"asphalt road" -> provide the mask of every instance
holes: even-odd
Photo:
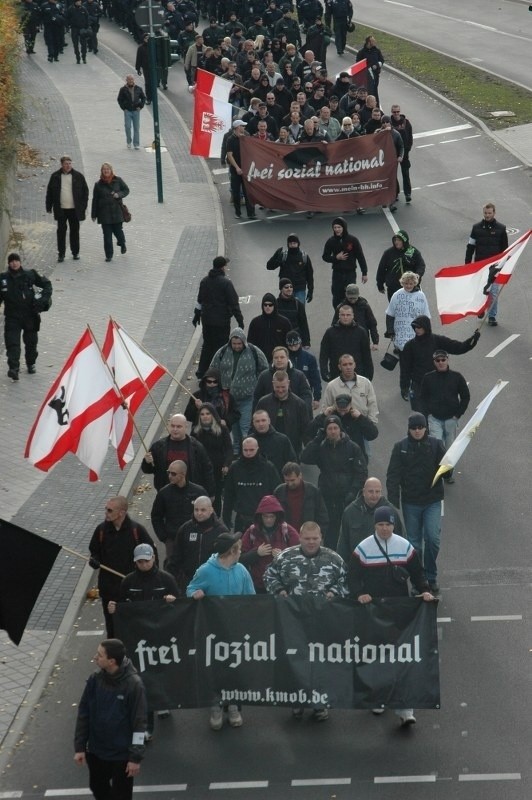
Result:
[[[442,597],[439,608],[441,655],[442,710],[417,712],[418,725],[401,732],[392,712],[377,718],[366,712],[333,711],[327,724],[296,723],[285,710],[246,708],[244,728],[211,733],[206,710],[173,712],[171,719],[159,723],[136,786],[141,797],[184,798],[230,797],[320,800],[327,798],[426,798],[428,789],[433,800],[528,800],[532,794],[530,759],[530,587],[532,582],[529,516],[530,363],[532,348],[530,323],[531,289],[527,277],[528,253],[501,299],[498,328],[484,329],[476,351],[450,361],[469,380],[473,410],[500,377],[511,382],[494,404],[458,468],[456,485],[447,488],[440,560]],[[381,252],[389,246],[393,224],[406,229],[429,265],[423,282],[435,320],[436,311],[432,275],[444,264],[462,263],[471,224],[481,218],[482,204],[491,198],[497,205],[497,217],[512,228],[511,241],[530,226],[530,177],[514,158],[474,128],[454,129],[465,122],[458,114],[387,74],[381,83],[384,108],[399,100],[417,135],[412,161],[413,203],[407,208],[402,200],[393,219],[380,210],[348,219],[350,231],[362,240],[371,276],[363,290],[383,327],[385,300],[376,290],[374,275]],[[45,693],[1,783],[0,797],[79,797],[87,793],[87,775],[72,762],[72,734],[76,707],[102,625],[99,607],[85,605]],[[316,277],[315,301],[308,307],[314,351],[332,315],[329,268],[320,258],[324,240],[330,235],[332,215],[317,215],[311,222],[302,215],[283,216],[259,212],[260,221],[236,223],[228,199],[227,176],[218,173],[217,180],[223,206],[232,279],[243,299],[246,325],[259,310],[262,292],[276,289],[275,277],[265,269],[266,258],[295,230],[313,260]],[[405,435],[408,408],[398,393],[398,376],[377,366],[374,384],[379,398],[381,432],[374,445],[370,471],[383,479],[392,443]],[[189,120],[191,103],[178,65],[171,76],[168,96]],[[102,30],[102,39],[123,55],[131,54],[131,40],[117,30]],[[461,340],[473,330],[477,321],[466,321],[442,330],[436,319],[435,330]],[[136,501],[136,514],[147,514],[152,492]],[[331,58],[330,69],[339,68],[339,61]]]
[[[443,4],[437,0],[414,0],[410,2],[399,2],[395,0],[357,0],[355,11],[356,22],[402,37],[465,61],[532,90],[532,14],[528,10],[528,4],[519,0],[470,0],[466,3],[456,0],[448,0]]]

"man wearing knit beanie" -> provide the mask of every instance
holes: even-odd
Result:
[[[393,446],[387,472],[387,495],[391,503],[398,508],[401,503],[407,538],[420,556],[432,592],[439,591],[437,580],[437,567],[436,562],[440,547],[441,521],[441,507],[444,494],[444,487],[442,477],[432,486],[433,479],[446,450],[441,440],[429,435],[425,416],[418,412],[412,412],[408,418],[408,435]]]
[[[313,267],[309,256],[301,249],[299,236],[292,232],[287,238],[287,247],[279,247],[267,263],[267,270],[279,269],[279,279],[288,279],[292,282],[294,289],[294,297],[302,303],[311,302],[313,298],[314,284]]]

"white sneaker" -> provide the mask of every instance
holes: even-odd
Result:
[[[211,707],[210,722],[210,729],[217,731],[221,729],[223,725],[223,712],[222,708],[218,705]]]
[[[161,719],[165,719],[169,717],[171,712],[167,709],[163,709],[165,710],[159,710],[157,713],[158,718]]]
[[[372,713],[375,715],[380,715],[384,713],[385,709],[386,708],[381,707],[377,707],[372,709]]]
[[[228,705],[228,717],[229,723],[231,727],[240,727],[243,723],[243,719],[241,713],[236,705]]]
[[[416,719],[412,713],[409,713],[404,716],[400,716],[400,718],[401,726],[405,727],[414,724],[416,724]]]
[[[127,149],[132,149],[132,145],[131,144],[127,144]]]

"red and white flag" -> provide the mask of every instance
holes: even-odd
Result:
[[[191,155],[207,157],[220,157],[223,138],[226,133],[231,130],[233,108],[231,104],[216,99],[204,93],[195,91],[194,119],[190,151]]]
[[[135,456],[132,443],[133,427],[132,417],[137,411],[151,389],[166,373],[165,368],[147,354],[145,350],[134,341],[116,321],[110,319],[102,351],[103,355],[113,372],[116,384],[128,408],[122,405],[115,410],[110,435],[111,442],[117,451],[117,457],[121,470]]]
[[[356,84],[367,88],[367,58],[353,64],[345,70],[352,78],[357,77]],[[340,78],[339,77],[340,73],[336,74],[336,79]]]
[[[230,92],[233,87],[232,81],[227,80],[212,73],[198,68],[196,72],[196,78],[195,91],[201,93],[208,95],[223,102],[228,102],[229,98]]]
[[[489,293],[490,269],[497,274],[492,282],[503,285],[509,281],[518,260],[532,234],[530,229],[500,255],[468,264],[441,268],[435,275],[435,285],[438,310],[442,324],[448,324],[468,316],[476,316],[484,312],[491,302]]]
[[[91,332],[87,329],[75,347],[42,404],[29,436],[24,455],[37,468],[47,472],[69,452],[74,453],[89,469],[89,480],[96,481],[106,456],[114,411],[120,406],[121,399],[114,386],[108,370],[92,337]]]

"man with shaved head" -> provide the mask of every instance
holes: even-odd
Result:
[[[167,472],[170,464],[175,460],[183,461],[188,469],[188,479],[205,487],[206,491],[201,493],[214,497],[215,489],[214,477],[212,464],[203,446],[198,441],[187,434],[187,420],[183,414],[174,414],[170,419],[168,425],[169,435],[153,443],[150,451],[146,453],[141,464],[142,473],[154,475],[154,487],[159,492],[169,481]]]
[[[257,439],[249,437],[242,442],[242,454],[231,466],[225,479],[223,511],[223,521],[230,528],[232,523],[233,512],[236,512],[233,530],[243,532],[253,523],[256,509],[261,499],[266,495],[272,495],[281,478],[275,466],[260,453]]]
[[[172,555],[176,535],[181,525],[190,520],[193,512],[193,503],[197,498],[206,494],[205,488],[201,485],[191,482],[188,478],[187,464],[179,459],[170,463],[167,472],[169,483],[158,492],[152,506],[151,519],[154,531],[158,539],[165,544],[167,559]]]
[[[340,533],[336,549],[339,554],[348,565],[355,547],[374,532],[374,515],[375,509],[384,506],[392,508],[395,518],[395,530],[398,535],[404,536],[404,528],[399,511],[391,504],[383,494],[381,481],[375,477],[368,477],[362,489],[356,498],[343,511]]]
[[[209,497],[202,495],[194,500],[192,518],[180,527],[174,540],[173,553],[166,563],[166,569],[176,577],[183,595],[197,568],[207,561],[213,552],[213,545],[216,539],[220,534],[228,531],[227,527],[215,514],[212,503]]]

